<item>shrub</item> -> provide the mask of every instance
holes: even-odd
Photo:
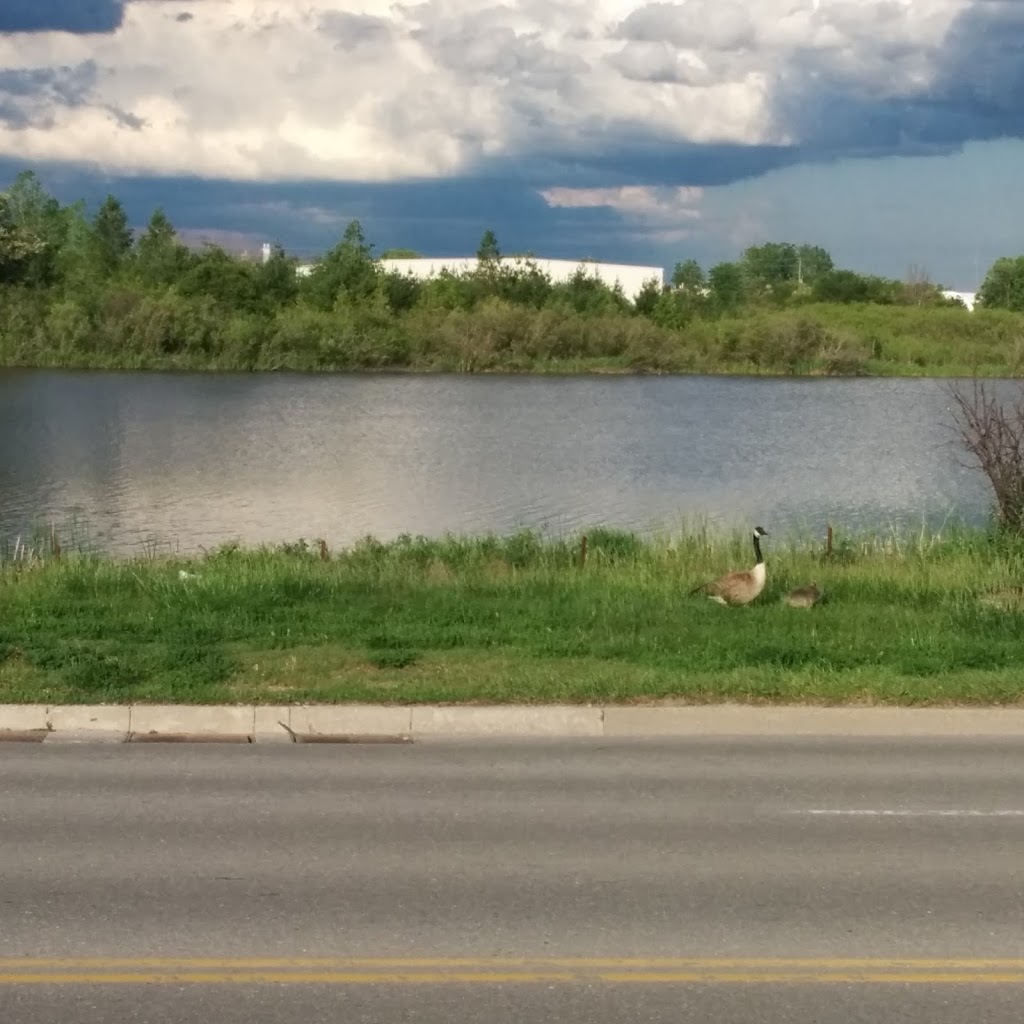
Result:
[[[96,345],[96,332],[95,325],[83,306],[73,298],[65,298],[54,303],[46,317],[45,326],[45,333],[51,345],[66,351],[90,352]]]
[[[1008,406],[999,401],[991,388],[975,378],[969,393],[960,387],[952,387],[951,394],[956,406],[954,415],[962,446],[988,479],[994,493],[999,524],[1015,533],[1024,533],[1024,387],[1019,388],[1014,399]]]

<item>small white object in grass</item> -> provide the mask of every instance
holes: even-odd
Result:
[[[198,574],[188,572],[182,569],[183,570],[179,570],[179,578],[183,580],[188,579],[195,579],[199,578]]]

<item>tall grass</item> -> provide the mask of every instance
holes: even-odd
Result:
[[[32,567],[41,568],[50,563],[55,563],[65,556],[82,556],[98,550],[89,532],[88,522],[73,514],[59,521],[36,518],[20,530],[9,530],[0,520],[0,570],[13,567]]]
[[[386,702],[738,700],[749,701],[936,703],[1018,702],[1024,685],[1023,603],[1024,542],[1009,535],[957,528],[879,535],[837,534],[830,555],[821,540],[766,541],[768,585],[754,605],[726,609],[687,592],[710,575],[751,564],[749,536],[694,528],[649,539],[607,528],[587,532],[585,561],[581,536],[546,537],[534,532],[474,538],[400,538],[387,544],[370,538],[336,553],[314,543],[255,548],[226,546],[199,558],[142,557],[118,561],[89,553],[7,562],[0,569],[0,699],[50,701],[382,701]],[[827,599],[810,611],[787,608],[781,599],[788,589],[816,579]]]

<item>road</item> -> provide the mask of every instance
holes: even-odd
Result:
[[[162,1024],[216,1020],[218,1024],[380,1022],[524,1024],[712,1021],[748,1024],[888,1022],[1019,1022],[1024,990],[1024,742],[998,739],[847,740],[832,738],[642,741],[421,742],[413,745],[271,746],[212,745],[76,746],[0,745],[0,1019],[15,1024]]]

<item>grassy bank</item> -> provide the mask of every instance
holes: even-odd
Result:
[[[1018,376],[1024,373],[1024,315],[1000,310],[815,303],[779,310],[755,310],[719,317],[689,317],[676,324],[622,311],[581,312],[568,307],[534,309],[492,297],[471,310],[417,307],[401,313],[378,308],[340,307],[325,311],[299,305],[253,315],[224,308],[209,298],[122,289],[86,303],[72,298],[49,304],[42,296],[11,290],[0,305],[0,366],[123,369],[354,371],[361,370],[564,373],[623,372],[802,375],[949,376]]]
[[[977,532],[865,540],[838,538],[831,558],[817,544],[766,543],[769,583],[754,606],[727,609],[686,592],[709,575],[752,562],[747,536],[713,539],[700,533],[649,542],[615,531],[591,531],[586,564],[581,566],[578,540],[548,541],[529,533],[502,539],[368,541],[324,559],[316,545],[254,550],[227,548],[195,560],[149,559],[122,561],[64,554],[8,558],[0,569],[0,700],[7,702],[219,701],[556,702],[657,700],[906,704],[1019,703],[1024,689],[1024,602],[989,592],[1024,582],[1024,542]],[[824,586],[827,601],[811,610],[790,609],[780,601],[786,590],[814,579]]]

